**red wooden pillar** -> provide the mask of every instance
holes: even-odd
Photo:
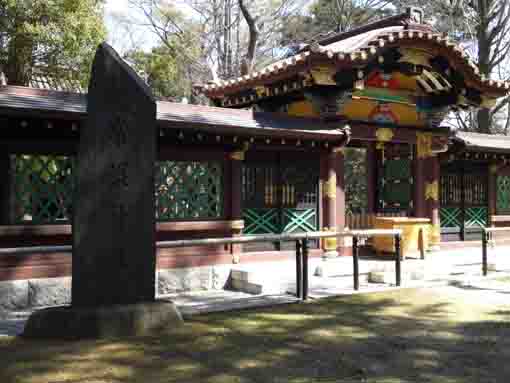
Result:
[[[439,250],[439,247],[441,239],[440,234],[439,201],[440,164],[438,155],[432,151],[432,145],[433,136],[429,133],[417,133],[417,139],[415,184],[415,215],[420,218],[429,218],[431,222],[429,237],[429,250]]]
[[[426,192],[426,200],[427,218],[431,218],[431,232],[429,237],[430,243],[430,250],[439,250],[441,239],[439,210],[440,206],[439,197],[440,167],[439,157],[436,154],[431,156],[426,159],[426,173],[427,177]]]
[[[321,164],[322,218],[323,225],[322,230],[331,231],[340,231],[344,230],[345,224],[345,203],[344,180],[344,156],[342,148],[333,148],[331,151],[321,153]],[[334,257],[345,252],[342,240],[339,242],[334,239],[328,239],[323,241],[323,246],[326,257]]]
[[[492,219],[497,213],[497,177],[498,169],[497,165],[494,164],[489,166],[488,183],[488,202],[489,218],[488,216],[489,222],[489,226],[494,226]]]
[[[225,203],[228,218],[233,221],[242,221],[242,163],[245,154],[244,151],[237,151],[229,154],[229,159],[228,163],[229,173],[227,178],[229,185],[229,189],[228,193],[225,193]],[[234,244],[231,248],[232,259],[234,263],[238,263],[240,255],[242,252],[242,244]],[[238,225],[236,224],[232,226],[233,232],[232,236],[238,236],[242,234],[243,225]]]
[[[338,149],[336,153],[334,152],[330,155],[330,159],[333,163],[332,166],[336,168],[336,177],[337,181],[336,188],[336,226],[339,231],[344,230],[345,226],[345,213],[346,209],[345,194],[345,181],[344,176],[345,172],[344,167],[344,154],[343,150]]]

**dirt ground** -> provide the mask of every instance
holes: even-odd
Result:
[[[379,382],[510,382],[510,291],[510,283],[495,283],[404,290],[319,300],[314,302],[219,314],[199,316],[187,321],[184,327],[170,331],[158,337],[72,342],[29,341],[15,338],[0,339],[0,382],[54,383],[181,382]]]

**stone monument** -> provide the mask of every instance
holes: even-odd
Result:
[[[88,95],[88,116],[85,128],[80,134],[76,202],[74,206],[73,237],[73,268],[72,301],[75,306],[126,304],[155,300],[155,272],[156,264],[155,241],[154,168],[156,158],[156,103],[149,88],[109,45],[104,44],[99,47],[94,61]]]
[[[27,323],[25,336],[93,336],[146,333],[150,330],[181,321],[179,314],[171,302],[155,302],[156,248],[154,186],[154,168],[157,150],[156,102],[149,88],[109,45],[103,43],[97,50],[93,65],[88,95],[87,121],[80,133],[77,182],[73,212],[73,252],[72,307],[46,309],[34,313]]]

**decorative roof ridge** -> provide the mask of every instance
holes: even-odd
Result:
[[[253,72],[248,75],[214,84],[203,85],[202,91],[209,96],[217,92],[225,92],[240,86],[252,86],[288,69],[302,65],[317,57],[326,57],[336,63],[362,64],[376,56],[385,46],[394,45],[401,41],[410,40],[427,44],[435,44],[453,51],[454,59],[462,60],[469,69],[473,77],[479,85],[488,87],[495,91],[508,93],[510,86],[509,82],[494,80],[483,75],[477,66],[460,46],[441,33],[427,32],[421,29],[414,29],[416,24],[409,24],[408,28],[403,30],[386,32],[381,29],[381,34],[372,37],[357,48],[350,52],[336,51],[330,49],[317,43],[311,45],[309,50],[271,64],[259,71]]]
[[[313,40],[305,47],[300,51],[306,51],[314,41],[322,46],[328,45],[364,33],[383,28],[395,26],[404,26],[406,29],[410,27],[417,29],[422,29],[433,33],[437,32],[431,25],[420,22],[413,21],[413,13],[418,11],[421,15],[421,22],[423,19],[423,12],[420,8],[408,7],[405,12],[378,20],[344,32],[337,33],[332,36],[327,36],[319,40]]]
[[[158,114],[164,114],[170,112],[172,108],[179,108],[198,111],[204,111],[221,112],[233,115],[244,116],[248,115],[259,116],[270,116],[279,118],[290,121],[305,121],[324,122],[322,118],[317,116],[302,117],[292,116],[286,113],[281,112],[277,112],[255,111],[251,109],[239,109],[222,107],[206,105],[186,104],[169,101],[163,101],[157,100],[157,105],[163,107],[158,110]],[[170,109],[165,110],[165,106]]]
[[[0,93],[16,95],[29,96],[42,96],[42,97],[54,95],[71,96],[76,96],[86,98],[88,93],[74,92],[63,90],[49,89],[35,88],[27,86],[13,85],[0,85]]]
[[[462,139],[462,136],[465,136],[466,138],[471,137],[488,138],[503,139],[510,140],[510,136],[499,133],[485,133],[466,131],[461,131],[457,130],[455,133],[455,137],[458,138]]]

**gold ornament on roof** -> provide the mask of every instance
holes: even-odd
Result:
[[[262,97],[266,96],[268,92],[268,88],[267,88],[264,86],[256,86],[254,89],[258,97]]]
[[[380,142],[388,142],[392,140],[394,136],[394,133],[392,129],[388,128],[379,128],[378,130],[377,128],[376,134],[377,140]]]
[[[332,67],[324,66],[316,66],[311,69],[311,75],[315,83],[319,85],[330,85],[337,86],[336,82],[333,77],[336,71],[336,69]]]
[[[231,152],[229,157],[230,157],[231,160],[242,161],[246,160],[245,159],[245,152],[243,151],[234,151],[236,152]]]

